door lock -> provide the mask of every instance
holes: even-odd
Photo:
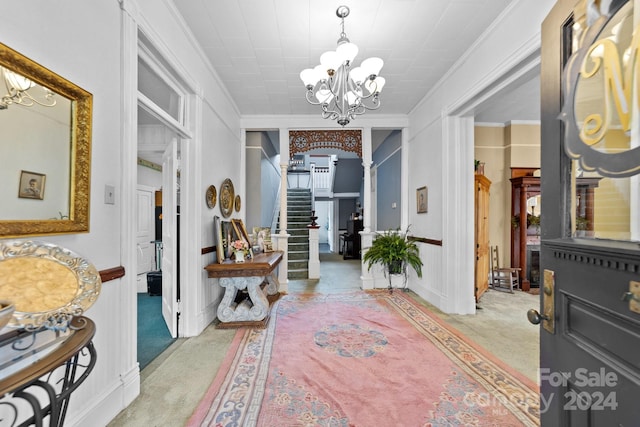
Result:
[[[555,276],[554,271],[545,269],[544,272],[542,287],[542,314],[534,309],[527,310],[527,317],[530,323],[536,325],[542,323],[542,327],[551,334],[555,334]]]

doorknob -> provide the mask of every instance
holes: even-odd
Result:
[[[535,325],[539,324],[543,320],[549,320],[549,317],[545,315],[541,315],[538,311],[534,309],[531,309],[527,311],[527,317],[530,323],[534,324]]]

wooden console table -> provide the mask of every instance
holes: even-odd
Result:
[[[14,330],[0,336],[0,350],[25,366],[0,379],[0,407],[11,408],[2,413],[11,415],[1,420],[11,425],[20,426],[32,425],[39,426],[45,425],[44,420],[49,416],[48,426],[63,426],[71,395],[88,376],[95,366],[97,356],[92,341],[95,331],[95,324],[90,319],[81,316],[72,318],[69,329],[66,333],[43,330],[32,332],[21,330]],[[52,334],[58,338],[37,348],[38,335]],[[31,414],[20,413],[27,402]],[[35,359],[41,351],[43,355],[40,359]],[[33,358],[34,363],[28,363]],[[11,366],[4,368],[10,370]]]
[[[272,252],[256,254],[254,258],[241,263],[228,260],[222,263],[212,263],[205,267],[210,278],[218,278],[220,286],[225,287],[225,294],[217,310],[218,319],[222,322],[251,321],[260,321],[266,318],[269,307],[269,302],[261,286],[266,280],[267,284],[265,290],[267,295],[277,295],[279,288],[279,281],[273,272],[283,258],[283,251]],[[239,303],[235,302],[238,290],[248,289],[249,299]]]

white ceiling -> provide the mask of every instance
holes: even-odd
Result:
[[[264,114],[318,114],[318,107],[309,105],[304,98],[305,90],[299,76],[301,70],[318,65],[320,54],[335,49],[340,30],[340,20],[335,13],[339,5],[347,5],[351,11],[345,22],[345,33],[361,50],[355,60],[356,65],[368,57],[377,56],[386,62],[380,74],[387,80],[382,95],[382,107],[374,113],[408,114],[426,94],[509,4],[511,0],[246,0],[239,1],[174,0],[175,4],[236,103],[241,115]]]
[[[309,105],[305,99],[305,89],[299,77],[300,70],[316,66],[323,51],[335,50],[340,31],[340,20],[335,13],[339,5],[347,5],[351,11],[345,22],[345,33],[359,48],[356,65],[368,57],[377,56],[383,59],[385,64],[380,73],[387,81],[381,96],[381,109],[366,114],[408,114],[509,4],[512,0],[251,0],[232,1],[212,0],[172,0],[221,80],[234,100],[241,115],[288,114],[320,114],[318,106]],[[539,80],[533,79],[510,94],[502,94],[479,108],[475,121],[487,123],[504,123],[514,120],[539,120]]]

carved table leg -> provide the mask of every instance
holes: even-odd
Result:
[[[275,295],[278,293],[279,289],[279,283],[278,279],[276,275],[272,273],[272,274],[266,277],[266,279],[268,283],[265,289],[266,289],[267,295]]]
[[[253,277],[244,277],[220,278],[219,284],[225,288],[225,294],[222,301],[219,306],[217,312],[218,317],[221,322],[242,321],[252,321],[263,320],[267,315],[269,306],[268,301],[260,286],[264,277],[255,276]],[[248,289],[250,301],[244,301],[238,304],[234,302],[238,289],[244,289]]]
[[[222,300],[219,305],[217,311],[217,315],[218,319],[222,322],[227,322],[233,320],[234,316],[235,308],[235,300],[237,293],[237,289],[234,285],[234,282],[229,278],[222,278],[218,281],[221,287],[225,288],[225,293]],[[232,308],[232,303],[234,305]]]

